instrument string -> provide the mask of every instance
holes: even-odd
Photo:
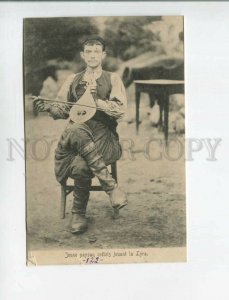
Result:
[[[65,101],[65,102],[57,100],[43,98],[41,97],[32,96],[33,99],[45,101],[50,102],[65,104],[68,104],[73,106],[75,105],[83,107],[94,108],[96,108],[98,110],[106,112],[105,111],[107,110],[98,107],[94,107],[89,105],[74,103],[74,102]]]

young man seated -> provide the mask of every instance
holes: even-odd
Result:
[[[60,138],[55,154],[55,174],[58,182],[62,183],[66,181],[68,177],[73,178],[75,183],[74,190],[74,197],[72,210],[71,229],[71,233],[81,233],[87,230],[88,225],[85,216],[87,205],[89,198],[89,192],[93,176],[97,176],[103,189],[110,197],[111,205],[115,208],[120,209],[126,205],[127,201],[125,193],[121,191],[107,169],[107,166],[119,159],[121,155],[121,147],[119,143],[119,138],[116,132],[117,120],[123,116],[125,112],[127,104],[125,89],[121,80],[117,74],[103,70],[101,64],[106,55],[105,50],[105,43],[103,39],[99,37],[89,37],[82,43],[81,56],[86,64],[86,69],[82,72],[70,76],[66,81],[58,93],[57,100],[62,100],[64,103],[46,102],[39,99],[34,101],[38,111],[47,111],[55,119],[68,119],[71,106],[63,101],[76,103],[83,95],[88,86],[98,109],[93,117],[89,120],[83,123],[75,123],[70,119],[65,129]]]

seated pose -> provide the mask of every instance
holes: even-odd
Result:
[[[87,230],[87,220],[85,217],[91,183],[94,176],[98,178],[103,189],[110,197],[111,205],[118,210],[126,205],[127,201],[125,193],[121,191],[107,169],[107,166],[119,159],[121,155],[121,147],[119,143],[119,138],[116,132],[117,123],[116,119],[120,118],[124,115],[126,108],[126,100],[125,89],[119,76],[115,73],[109,72],[102,70],[101,63],[105,56],[105,43],[103,39],[99,37],[89,37],[82,43],[81,56],[86,64],[86,69],[82,72],[69,76],[58,94],[57,99],[64,103],[55,102],[51,103],[40,99],[35,99],[35,104],[38,111],[47,111],[55,119],[68,119],[72,105],[63,101],[70,102],[77,103],[88,87],[95,101],[97,109],[93,117],[84,123],[75,123],[70,119],[66,127],[59,140],[55,154],[55,173],[58,183],[64,183],[69,177],[74,179],[74,197],[72,210],[71,227],[71,233],[81,233]]]

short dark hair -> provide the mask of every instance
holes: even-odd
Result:
[[[91,36],[86,38],[85,38],[81,44],[81,51],[85,51],[84,50],[85,45],[100,45],[102,46],[102,50],[105,51],[106,46],[105,42],[101,37],[97,36]]]

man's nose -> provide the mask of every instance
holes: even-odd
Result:
[[[94,52],[91,53],[91,58],[95,58],[96,57],[96,53]]]

